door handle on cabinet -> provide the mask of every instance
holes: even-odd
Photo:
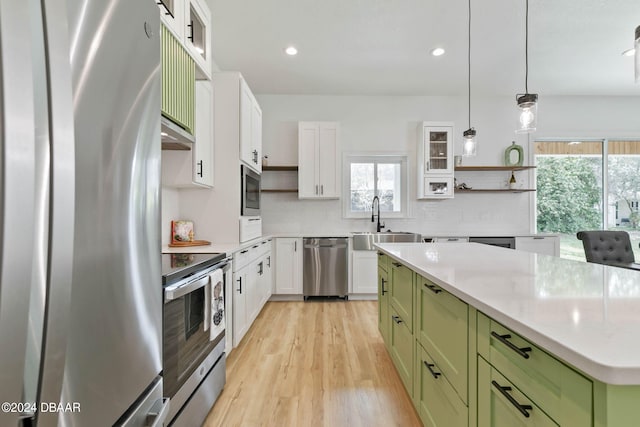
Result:
[[[237,282],[239,282],[239,288],[237,290],[241,295],[242,293],[242,278],[241,276],[238,280],[237,278]]]
[[[437,294],[443,291],[441,289],[434,285],[429,285],[431,284],[424,283],[424,286],[428,288],[430,290],[436,294]]]
[[[512,336],[509,334],[501,335],[492,330],[491,335],[492,336],[512,350],[521,356],[526,359],[530,358],[528,352],[532,351],[532,347],[526,347],[520,348],[508,340]]]
[[[441,374],[440,372],[437,372],[432,369],[434,366],[435,368],[435,364],[431,364],[425,361],[423,361],[424,364],[434,378],[434,379],[438,379]]]
[[[294,252],[298,251],[297,250],[297,241],[294,241]]]
[[[315,194],[318,195],[318,185],[316,185],[315,188]]]
[[[269,255],[267,258],[267,267],[271,267],[271,258]]]
[[[321,192],[320,194],[323,195],[323,185],[320,186]]]
[[[393,264],[392,262],[393,266],[397,267],[401,267],[402,265],[401,263],[393,262]]]
[[[392,318],[393,319],[395,323],[399,324],[403,323],[403,320],[398,316],[393,315]]]
[[[512,395],[506,392],[513,390],[508,386],[502,386],[498,384],[495,380],[492,380],[492,385],[497,388],[500,393],[525,417],[528,418],[530,417],[529,411],[533,409],[531,405],[524,405],[519,403]]]
[[[385,290],[385,286],[386,280],[383,278],[381,278],[381,294],[384,295],[387,291]]]
[[[193,20],[192,20],[189,22],[191,23],[186,26],[189,28],[190,28],[190,34],[187,38],[193,43],[194,42],[193,25]]]
[[[201,177],[203,177],[203,161],[201,160],[197,162],[197,166],[199,167],[199,172],[197,172],[197,175]]]

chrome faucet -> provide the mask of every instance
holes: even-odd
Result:
[[[376,205],[376,200],[377,202],[377,219],[376,232],[380,232],[385,225],[384,223],[380,224],[380,201],[378,196],[374,196],[372,203],[372,209],[371,222],[375,221],[374,209],[374,205]]]

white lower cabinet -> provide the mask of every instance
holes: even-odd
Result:
[[[559,236],[528,236],[524,237],[515,237],[515,249],[533,253],[555,256],[560,256],[559,241]]]
[[[270,262],[272,256],[271,251],[271,238],[234,253],[233,294],[232,298],[233,310],[233,346],[237,346],[259,314],[270,295],[272,286]]]
[[[376,251],[352,251],[352,294],[373,294],[377,295],[378,286],[377,279],[377,263],[378,255]]]
[[[284,295],[301,295],[303,290],[302,287],[302,266],[303,262],[302,251],[303,246],[301,238],[277,238],[275,251],[276,261],[275,285],[273,289],[273,294]]]
[[[249,326],[247,310],[247,289],[249,268],[248,266],[238,271],[234,272],[233,278],[234,284],[234,290],[232,299],[233,307],[233,334],[234,348],[238,345],[248,330]]]

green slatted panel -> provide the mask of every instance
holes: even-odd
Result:
[[[162,114],[189,132],[193,134],[195,123],[195,63],[184,48],[163,24],[162,29]]]

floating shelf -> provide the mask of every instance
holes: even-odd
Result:
[[[298,166],[294,165],[292,166],[263,166],[262,169],[264,171],[298,171]]]
[[[298,189],[261,189],[261,192],[264,193],[297,193],[298,191]]]
[[[530,192],[537,191],[534,189],[455,189],[454,192],[457,193],[471,193],[478,192],[476,193],[499,192],[519,193],[526,192]]]
[[[516,171],[523,170],[532,169],[536,168],[536,166],[456,166],[454,171]]]

